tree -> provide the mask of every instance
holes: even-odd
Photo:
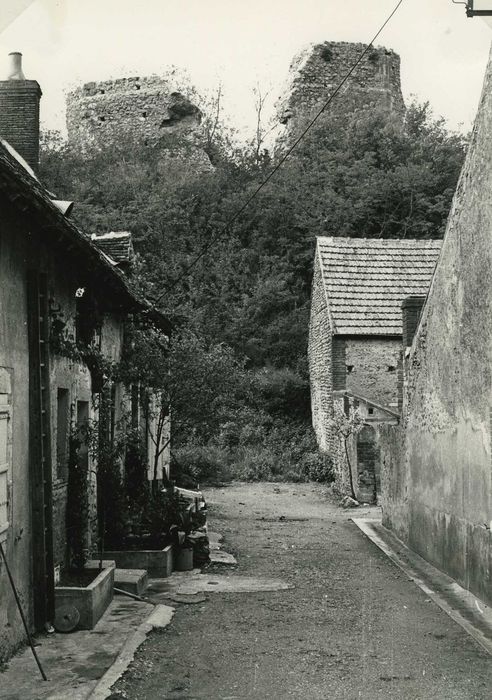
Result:
[[[74,218],[83,230],[93,233],[131,229],[138,255],[132,283],[174,321],[179,331],[169,351],[170,383],[163,387],[171,402],[177,440],[206,441],[215,435],[235,403],[261,410],[260,397],[244,389],[265,367],[294,372],[307,394],[306,353],[313,255],[316,235],[426,238],[442,236],[464,155],[466,138],[446,130],[444,122],[433,118],[428,104],[410,104],[405,118],[374,106],[348,113],[334,110],[324,115],[253,201],[229,226],[229,221],[264,180],[273,165],[260,155],[262,134],[261,117],[264,95],[257,96],[258,131],[244,148],[237,148],[222,125],[221,110],[222,93],[220,89],[212,100],[206,139],[216,167],[197,177],[192,164],[165,160],[165,149],[190,148],[190,144],[170,139],[159,148],[149,149],[137,138],[109,144],[83,156],[51,135],[42,147],[40,176],[59,197],[75,200]],[[295,409],[280,401],[285,421],[297,418]],[[145,374],[153,363],[139,369]]]

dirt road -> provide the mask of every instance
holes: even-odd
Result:
[[[329,500],[325,488],[317,485],[271,484],[243,484],[208,491],[209,527],[224,534],[224,548],[238,556],[238,567],[220,571],[227,575],[278,577],[295,586],[289,590],[255,593],[211,593],[200,605],[179,605],[172,624],[161,633],[153,633],[138,652],[135,661],[113,689],[114,696],[142,700],[158,698],[205,698],[216,700],[298,698],[304,700],[375,700],[380,698],[395,700],[487,700],[492,698],[492,660],[470,637],[430,600],[349,521],[353,513],[341,510]],[[369,510],[358,509],[356,517],[363,517]]]

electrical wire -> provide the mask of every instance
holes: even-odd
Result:
[[[404,2],[404,0],[399,0],[397,4],[354,63],[312,119],[283,155],[275,166],[267,176],[257,187],[238,210],[233,214],[215,235],[210,238],[200,251],[180,275],[164,287],[164,291],[153,301],[151,309],[155,308],[159,301],[182,280],[207,252],[212,245],[224,235],[243,212],[248,208],[251,203],[274,176],[327,109],[357,68],[380,35]]]

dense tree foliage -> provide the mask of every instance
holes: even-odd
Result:
[[[214,168],[206,171],[198,169],[189,144],[169,142],[154,150],[137,142],[113,143],[83,155],[48,134],[42,152],[41,174],[44,182],[62,198],[75,199],[74,217],[87,234],[131,229],[139,256],[135,278],[147,296],[177,322],[182,365],[173,367],[182,385],[183,396],[191,397],[187,377],[209,372],[214,360],[224,375],[214,386],[203,382],[203,404],[217,409],[226,395],[233,396],[231,383],[237,376],[245,411],[308,423],[308,386],[306,354],[311,276],[315,236],[441,238],[464,155],[465,141],[461,135],[447,131],[443,122],[433,118],[427,105],[412,104],[403,118],[372,106],[349,115],[333,112],[323,117],[254,200],[229,227],[227,223],[273,167],[276,159],[254,147],[241,149],[228,148],[226,137],[211,143],[210,129],[203,145],[213,156]],[[200,402],[196,400],[195,413],[182,418],[191,434],[193,420],[201,442],[218,437],[227,417],[222,410],[206,435],[199,427]],[[233,411],[229,401],[225,403],[238,421],[237,402]],[[174,156],[189,149],[190,159]]]

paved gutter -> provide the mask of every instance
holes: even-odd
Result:
[[[391,532],[383,526],[380,520],[357,518],[352,518],[354,523],[397,566],[433,601],[457,623],[486,651],[492,655],[492,609],[469,591],[463,588],[454,580],[436,568],[410,549]]]

